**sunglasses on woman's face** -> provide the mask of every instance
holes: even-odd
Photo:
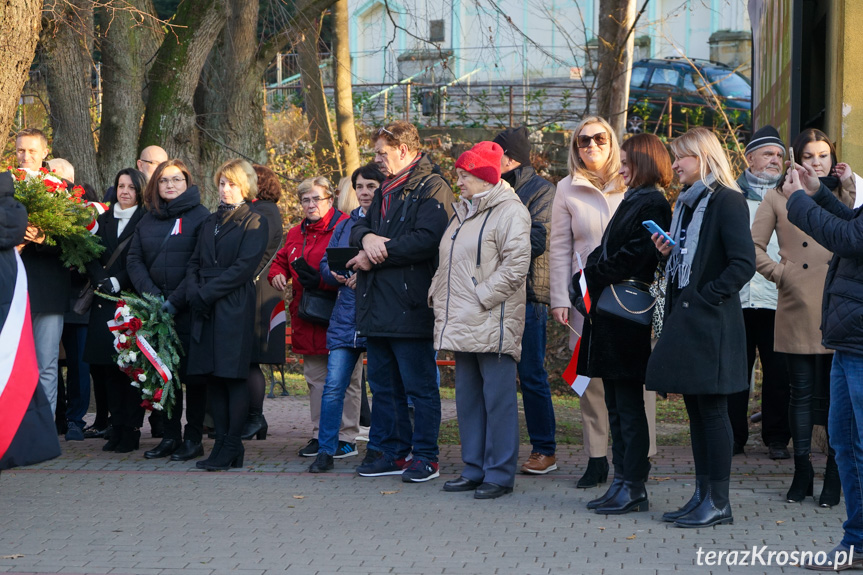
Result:
[[[579,135],[577,138],[577,148],[589,148],[591,141],[595,142],[597,146],[602,146],[608,144],[609,141],[607,132],[601,132],[591,136],[589,135]]]

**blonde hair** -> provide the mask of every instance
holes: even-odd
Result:
[[[254,199],[257,194],[257,175],[254,169],[250,163],[243,159],[236,158],[227,161],[221,165],[214,176],[214,184],[218,188],[219,184],[219,180],[223,177],[238,186],[242,191],[244,199],[247,201]]]
[[[723,186],[741,193],[742,192],[733,175],[727,156],[715,134],[711,131],[702,127],[697,127],[691,129],[671,142],[670,147],[677,158],[689,156],[699,159],[700,179],[704,182],[708,174],[712,174],[718,183]]]
[[[332,198],[333,194],[333,189],[331,183],[326,177],[320,176],[317,177],[307,178],[300,183],[296,192],[298,199],[302,200],[302,196],[310,191],[314,187],[316,186],[324,189],[326,194],[326,198]]]
[[[621,192],[625,190],[622,178],[618,173],[621,165],[620,158],[620,146],[615,132],[605,119],[597,116],[586,116],[578,125],[572,134],[569,147],[568,168],[573,179],[580,176],[586,179],[599,190],[603,190],[610,183],[615,182],[613,192]],[[609,155],[604,167],[598,173],[587,169],[578,152],[577,142],[578,134],[589,124],[600,124],[609,135]]]
[[[349,214],[360,205],[355,191],[352,185],[351,178],[346,176],[341,179],[338,186],[339,191],[337,201],[337,206],[338,210],[344,213]]]

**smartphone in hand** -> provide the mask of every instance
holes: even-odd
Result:
[[[642,224],[651,234],[657,233],[661,235],[664,239],[668,241],[671,246],[675,246],[676,243],[669,234],[665,231],[652,220],[647,220],[642,222]]]

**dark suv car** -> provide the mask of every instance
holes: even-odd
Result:
[[[747,137],[751,129],[751,81],[724,64],[692,58],[691,63],[681,58],[663,59],[643,59],[633,64],[630,89],[627,131],[631,133],[654,132],[658,121],[667,113],[667,102],[670,95],[672,102],[672,132],[678,134],[698,125],[709,127],[723,124],[712,108],[713,100],[710,91],[714,92],[723,104],[732,125],[739,126],[742,136]],[[667,124],[663,123],[656,132],[667,133]]]

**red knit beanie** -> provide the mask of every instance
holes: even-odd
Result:
[[[503,149],[496,143],[489,141],[482,141],[473,146],[472,148],[462,153],[456,162],[455,168],[464,170],[468,172],[472,175],[489,183],[496,184],[500,181],[501,173],[501,159],[503,155]]]

